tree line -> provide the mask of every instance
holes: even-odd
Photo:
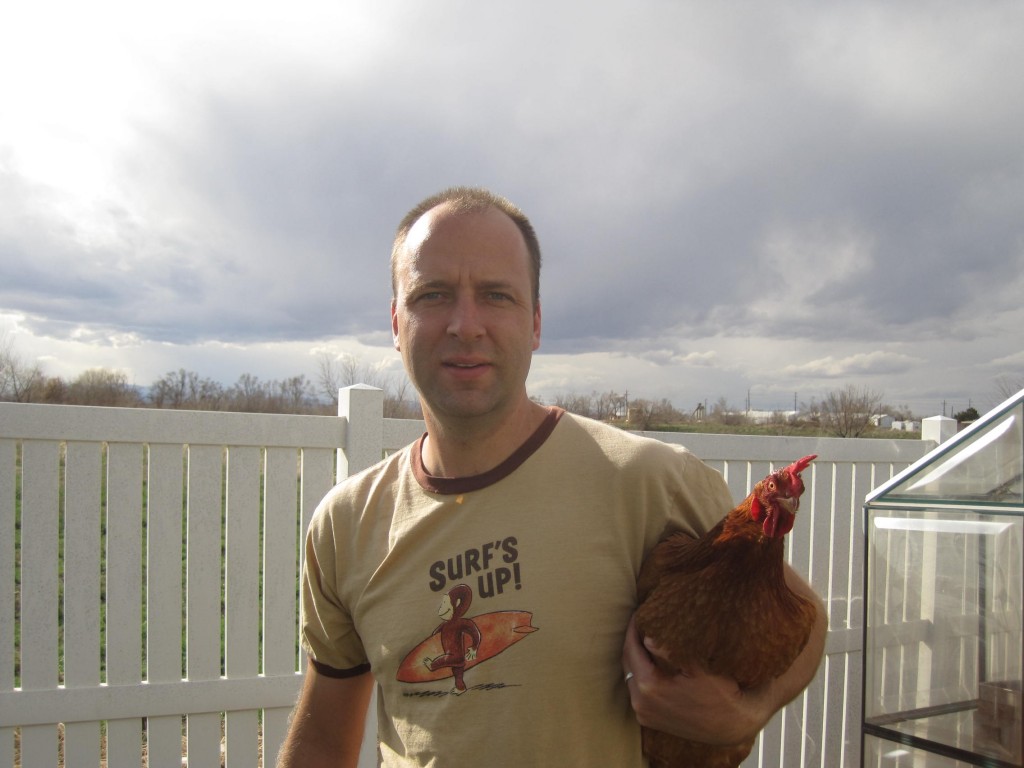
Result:
[[[6,335],[0,332],[0,401],[106,406],[300,414],[335,414],[339,388],[360,383],[380,388],[384,393],[384,416],[390,418],[421,418],[417,397],[405,375],[390,372],[380,365],[367,365],[351,355],[319,354],[315,379],[302,374],[283,379],[263,380],[247,372],[229,386],[186,369],[171,370],[144,389],[132,383],[124,372],[101,368],[88,369],[71,380],[46,375],[39,365],[19,355]],[[731,407],[723,397],[710,406],[700,404],[690,412],[681,411],[667,399],[632,398],[628,392],[561,393],[547,402],[570,412],[642,431],[666,428],[721,428],[736,431],[753,425],[745,411]],[[850,384],[802,404],[797,412],[777,412],[768,422],[777,429],[844,437],[862,437],[874,430],[873,417],[885,413],[900,421],[913,418],[908,408],[886,405],[882,392]],[[998,399],[1009,397],[1024,386],[1024,379],[1004,376],[995,381]],[[965,422],[978,417],[977,410],[970,408],[955,416]]]
[[[668,399],[655,400],[631,398],[628,393],[593,392],[589,395],[569,394],[557,396],[552,403],[568,411],[600,420],[619,423],[628,428],[644,431],[660,428],[677,428],[698,425],[725,428],[735,431],[753,426],[755,421],[748,412],[731,406],[725,398],[720,398],[712,405],[699,404],[690,412],[679,411]],[[883,403],[883,394],[870,388],[849,386],[826,393],[821,400],[813,399],[808,403],[802,403],[798,411],[776,411],[766,420],[755,422],[766,428],[774,428],[778,431],[810,432],[842,437],[862,437],[874,428],[873,417],[883,412],[900,419],[911,417],[907,408],[894,408]]]
[[[384,416],[391,418],[420,418],[419,406],[407,378],[390,374],[382,366],[369,366],[350,355],[319,354],[316,380],[302,374],[283,379],[264,380],[244,372],[232,386],[183,368],[168,372],[145,388],[134,385],[123,371],[100,368],[88,369],[71,380],[46,375],[39,365],[21,358],[7,339],[0,336],[0,400],[55,404],[294,414],[336,414],[338,389],[360,382],[384,390]],[[609,391],[586,394],[568,393],[555,396],[549,403],[573,413],[641,431],[697,425],[741,428],[750,421],[721,398],[709,408],[699,407],[688,413],[679,410],[667,399],[631,398],[628,392]],[[881,409],[881,395],[871,390],[848,387],[804,406],[798,421],[811,424],[827,434],[856,437],[870,429],[870,417]],[[794,416],[779,414],[776,426],[793,426]]]
[[[303,374],[282,379],[262,380],[250,373],[243,373],[234,384],[226,385],[196,372],[182,368],[168,372],[145,388],[132,383],[125,372],[102,368],[88,369],[72,379],[47,375],[39,365],[20,356],[6,336],[0,336],[0,401],[118,407],[145,407],[174,409],[293,414],[336,414],[339,388],[360,382],[384,389],[384,416],[394,418],[414,418],[419,416],[418,404],[408,397],[410,388],[406,379],[390,375],[381,368],[364,365],[350,356],[334,356],[324,353],[320,356],[318,375],[314,381]]]

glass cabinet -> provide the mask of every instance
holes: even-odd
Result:
[[[865,632],[864,637],[862,763],[873,768],[894,767],[1024,766],[1022,755],[1022,668],[1024,664],[1022,621],[1024,554],[1024,390],[872,492],[865,502]]]

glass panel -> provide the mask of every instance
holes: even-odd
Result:
[[[864,743],[864,753],[862,763],[865,768],[970,768],[978,763],[961,761],[950,757],[940,756],[920,749],[875,737],[867,736]]]
[[[1021,426],[1024,421],[1024,404],[1018,403],[990,424],[951,446],[948,451],[939,453],[928,463],[878,499],[932,500],[1019,504],[1024,503],[1024,433]]]
[[[1024,605],[1024,520],[1018,515],[979,514],[938,507],[917,511],[868,507],[868,529],[865,670],[865,721],[886,733],[906,735],[936,745],[961,749],[1021,766],[1021,735],[1024,710],[1021,706],[1022,651],[1022,609]]]

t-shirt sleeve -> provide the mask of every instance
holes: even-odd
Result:
[[[306,536],[301,598],[301,642],[318,672],[331,677],[346,677],[358,675],[370,670],[367,658],[350,613],[338,592],[340,560],[339,549],[344,550],[344,542],[337,541],[329,506],[325,504],[315,513]]]
[[[669,525],[674,529],[696,536],[703,534],[721,520],[734,506],[729,488],[720,472],[707,465],[691,452],[679,446],[674,446],[678,456],[675,462],[676,475],[674,479],[673,502],[670,506]]]

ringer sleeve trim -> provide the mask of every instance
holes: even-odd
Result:
[[[370,671],[370,664],[366,663],[347,669],[338,669],[312,659],[310,660],[317,672],[317,673],[326,677],[336,679],[344,679],[358,676]]]

